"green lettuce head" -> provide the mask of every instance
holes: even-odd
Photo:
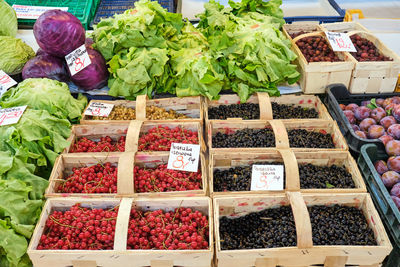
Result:
[[[20,39],[8,36],[0,36],[0,69],[9,74],[15,74],[21,72],[26,62],[35,56],[35,53],[31,47],[26,44]]]
[[[16,13],[12,7],[7,4],[4,0],[0,0],[0,36],[10,36],[15,37],[16,35],[18,26]]]

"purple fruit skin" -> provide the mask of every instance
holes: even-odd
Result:
[[[389,104],[393,103],[392,102],[392,99],[390,98],[386,99],[385,99],[382,105],[385,109]]]
[[[396,124],[396,119],[392,116],[388,116],[383,118],[382,118],[379,123],[381,125],[387,130],[391,125]]]
[[[376,125],[376,121],[374,119],[370,118],[365,118],[367,119],[362,120],[360,124],[359,125],[361,130],[367,132],[370,126],[371,127],[372,125]]]
[[[396,105],[395,106],[392,111],[392,116],[398,121],[400,121],[400,105],[398,104]]]
[[[371,112],[371,110],[367,107],[364,106],[357,108],[354,113],[355,118],[359,121],[361,121],[369,117]]]
[[[365,133],[366,132],[360,131],[355,131],[355,134],[361,138],[366,139],[367,139],[367,137]]]
[[[395,156],[400,155],[400,141],[396,140],[392,140],[388,142],[387,142],[385,146],[385,149],[388,155],[391,156]]]
[[[400,210],[400,198],[395,196],[391,196],[391,197],[395,204],[398,209]]]
[[[351,125],[351,126],[354,131],[360,131],[360,127],[358,125],[354,124]]]
[[[385,111],[389,113],[391,116],[391,113],[396,104],[392,103],[391,103],[385,107]]]
[[[398,96],[394,96],[396,97],[392,97],[392,103],[396,104],[400,104],[400,97]]]
[[[374,120],[378,122],[387,115],[386,114],[386,113],[384,109],[380,107],[379,107],[377,108],[376,108],[372,110],[370,115]]]
[[[385,99],[379,98],[377,99],[376,100],[376,104],[379,106],[383,106],[384,100]]]
[[[400,139],[400,124],[395,124],[391,125],[387,130],[387,133],[395,139]]]
[[[392,188],[390,192],[391,195],[396,197],[400,198],[400,183],[396,183]]]
[[[387,188],[392,188],[396,183],[400,182],[400,174],[394,171],[388,171],[383,174],[382,174],[381,178],[384,184]]]
[[[373,139],[377,139],[385,134],[385,130],[383,126],[379,125],[373,125],[368,128],[368,138]]]
[[[389,170],[385,161],[381,160],[379,160],[375,162],[374,166],[376,170],[379,174],[380,175],[381,175],[386,172],[389,171]]]
[[[382,141],[382,142],[385,146],[387,143],[388,142],[392,140],[394,140],[393,137],[390,136],[386,134],[378,138]]]
[[[359,107],[357,104],[351,103],[352,104],[348,104],[345,109],[346,110],[351,110],[354,114],[355,110]]]
[[[363,101],[361,102],[361,106],[366,106],[371,103],[370,102],[369,100],[367,101]]]
[[[387,162],[388,169],[392,171],[400,172],[400,156],[393,156],[389,158]]]
[[[349,110],[347,110],[343,111],[344,114],[350,123],[350,124],[354,124],[356,121],[355,116],[354,118],[354,114],[353,112]]]

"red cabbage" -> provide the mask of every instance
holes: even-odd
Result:
[[[66,69],[66,66],[63,59],[59,58],[43,53],[40,54],[40,55],[28,61],[23,68],[22,75],[23,79],[34,78],[47,78],[60,81],[65,82],[69,81],[69,74]]]

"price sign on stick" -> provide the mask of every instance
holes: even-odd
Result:
[[[283,165],[253,165],[252,168],[251,191],[264,190],[283,190],[284,173],[284,169]]]
[[[0,126],[8,125],[18,123],[27,106],[21,106],[17,107],[14,107],[10,108],[0,109]]]
[[[172,143],[171,146],[167,169],[186,171],[191,172],[198,172],[198,166],[200,151],[200,145],[188,144],[176,143]]]
[[[69,69],[72,76],[79,72],[91,64],[91,61],[86,49],[85,45],[83,43],[83,45],[79,47],[75,50],[69,54],[65,56],[66,61]]]
[[[338,32],[325,32],[326,35],[328,39],[333,50],[334,51],[340,51],[357,52],[357,51],[349,36],[347,34]]]
[[[92,116],[107,117],[108,117],[112,110],[114,106],[114,104],[103,103],[99,102],[91,102],[90,104],[84,113],[84,115]]]
[[[18,83],[14,80],[8,75],[4,72],[5,71],[0,70],[0,97],[11,87],[17,84]]]

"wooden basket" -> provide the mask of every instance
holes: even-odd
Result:
[[[370,31],[361,24],[357,22],[351,21],[353,22],[346,22],[326,23],[320,25],[320,26],[322,29],[322,31],[339,32],[348,33],[346,32],[357,31],[363,31],[368,32]]]
[[[141,267],[145,266],[158,267],[171,267],[175,266],[192,267],[210,267],[213,256],[213,225],[211,200],[207,197],[197,197],[195,198],[180,198],[136,199],[134,200],[127,198],[121,200],[115,199],[91,199],[79,198],[61,199],[57,198],[47,200],[40,218],[34,232],[28,248],[28,254],[35,267],[94,267],[98,266],[107,267],[123,266],[126,267]],[[160,209],[169,211],[179,207],[186,207],[198,210],[209,216],[209,239],[210,248],[206,250],[127,250],[127,233],[131,207],[135,207],[144,210],[155,210]],[[107,208],[119,206],[114,242],[114,250],[90,251],[92,250],[36,250],[45,227],[45,223],[49,215],[55,210],[65,210],[77,203],[81,203],[82,206],[94,208]]]
[[[350,59],[354,62],[355,66],[354,71],[353,71],[349,88],[349,92],[353,94],[368,93],[389,93],[394,92],[400,71],[400,57],[376,37],[372,33],[359,31],[348,32],[349,37],[356,34],[371,41],[383,55],[391,57],[393,61],[358,62],[354,57],[350,55]]]
[[[350,54],[346,52],[336,52],[340,59],[345,60],[341,62],[308,62],[299,48],[296,43],[299,40],[305,37],[314,36],[319,36],[322,38],[327,39],[326,38],[323,32],[313,32],[311,33],[301,35],[291,40],[292,44],[292,49],[298,57],[294,63],[299,66],[298,69],[301,74],[299,82],[300,86],[305,94],[320,94],[325,93],[326,86],[335,83],[341,83],[348,87],[350,80],[351,74],[354,67],[354,63],[350,58]],[[287,31],[283,30],[287,37],[291,39]]]
[[[302,31],[308,33],[323,31],[321,25],[314,23],[306,22],[302,22],[300,23],[284,24],[282,27],[283,31],[287,34],[287,36],[290,40],[294,39],[289,36],[294,33],[298,33]]]
[[[345,151],[329,152],[293,152],[290,150],[282,149],[280,150],[268,151],[261,153],[220,154],[212,154],[210,157],[210,167],[209,171],[210,195],[214,197],[221,196],[246,195],[249,194],[270,194],[283,193],[283,191],[240,191],[216,192],[213,187],[214,183],[214,170],[218,169],[222,170],[238,166],[249,166],[261,162],[281,162],[285,167],[285,191],[300,191],[304,193],[362,193],[367,192],[365,183],[355,161],[349,152]],[[345,167],[352,176],[356,188],[340,188],[318,189],[301,189],[300,184],[300,180],[298,168],[298,164],[306,164],[309,163],[321,166],[326,166],[337,165]]]
[[[214,198],[214,216],[216,247],[216,255],[219,267],[226,267],[237,266],[246,267],[257,266],[310,266],[316,264],[324,264],[324,266],[333,266],[338,267],[347,264],[367,266],[379,266],[392,249],[392,247],[379,216],[368,193],[348,194],[303,194],[299,192],[288,192],[285,194],[278,194],[274,196],[262,195],[253,195],[237,197],[218,197]],[[296,226],[297,238],[297,247],[291,247],[260,249],[226,250],[221,250],[220,242],[219,223],[220,216],[242,216],[252,212],[256,212],[267,208],[271,208],[291,204]],[[370,227],[373,229],[378,245],[376,246],[345,246],[341,245],[329,246],[314,246],[312,240],[312,233],[309,215],[306,205],[332,205],[334,204],[342,204],[348,206],[355,206],[362,209]]]
[[[250,121],[229,120],[223,121],[209,122],[208,129],[208,144],[210,153],[223,153],[227,154],[231,153],[254,152],[263,152],[277,148],[280,149],[289,149],[289,143],[287,130],[292,129],[305,129],[311,131],[317,131],[331,134],[335,148],[333,149],[299,148],[292,148],[293,151],[306,151],[310,152],[323,150],[326,151],[339,151],[348,150],[348,146],[335,121],[325,120],[290,120]],[[259,129],[268,128],[272,128],[275,135],[275,147],[243,148],[214,148],[212,144],[212,137],[218,132],[226,133],[227,132],[233,133],[232,132],[246,128]]]

